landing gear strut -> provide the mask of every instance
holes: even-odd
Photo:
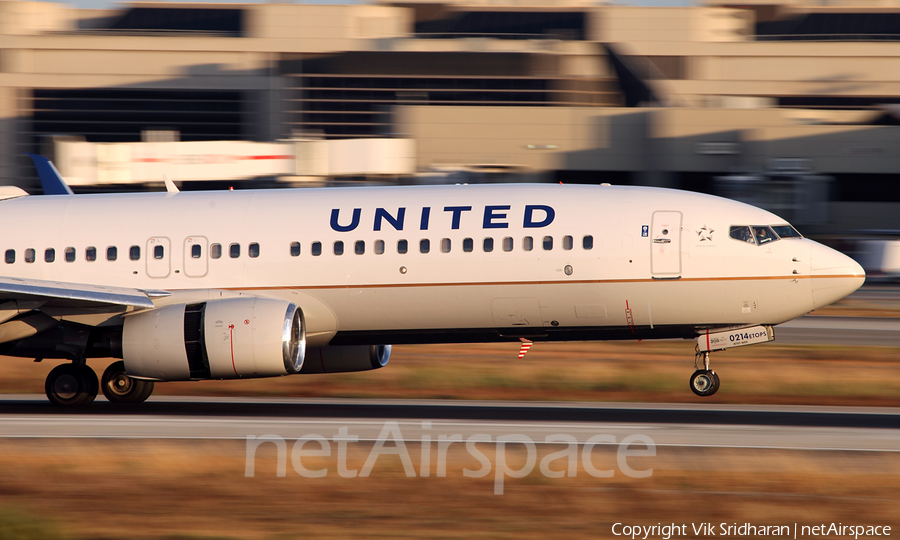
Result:
[[[703,397],[711,396],[716,393],[720,385],[719,376],[709,368],[709,351],[702,352],[698,352],[695,358],[695,370],[690,379],[690,389],[697,395]],[[698,360],[703,359],[703,369],[698,368]]]
[[[124,362],[118,361],[109,366],[103,373],[101,387],[104,394],[109,401],[115,403],[140,403],[146,400],[153,391],[154,385],[153,381],[146,381],[132,378],[128,376],[125,370]]]
[[[93,402],[99,391],[99,382],[94,371],[85,364],[72,363],[57,366],[49,373],[45,383],[45,391],[48,398],[54,405],[68,407],[86,405]]]

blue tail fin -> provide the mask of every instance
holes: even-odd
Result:
[[[73,192],[63,179],[58,171],[50,160],[42,156],[33,154],[26,153],[34,162],[40,181],[45,195],[73,195]]]

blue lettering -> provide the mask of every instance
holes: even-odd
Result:
[[[499,219],[505,219],[507,215],[506,213],[498,213],[497,210],[508,210],[512,207],[509,205],[501,205],[497,206],[486,206],[485,208],[483,224],[483,228],[487,229],[498,228],[508,228],[508,223],[495,223],[494,220]]]
[[[461,213],[465,211],[471,211],[473,207],[469,206],[458,206],[454,207],[445,207],[444,210],[446,212],[452,212],[452,229],[456,230],[460,228],[460,223]]]
[[[552,207],[544,205],[526,205],[525,210],[523,228],[538,228],[545,227],[551,224],[555,217],[555,211]],[[544,212],[545,216],[543,220],[536,222],[533,215],[535,210],[540,210]]]
[[[420,230],[427,230],[429,225],[430,212],[431,208],[429,207],[423,207],[422,211],[420,223]]]
[[[397,217],[395,218],[384,209],[382,208],[376,208],[374,220],[374,231],[381,231],[382,219],[387,220],[390,225],[394,227],[395,230],[400,231],[403,229],[405,214],[405,206],[398,209]]]
[[[353,210],[351,224],[348,226],[342,226],[338,223],[339,219],[339,209],[333,209],[331,213],[331,218],[330,223],[333,230],[340,232],[347,232],[355,230],[358,226],[360,221],[361,211],[360,207]]]

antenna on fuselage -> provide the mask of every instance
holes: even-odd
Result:
[[[171,179],[167,174],[163,174],[163,177],[167,193],[171,194],[175,194],[180,192],[180,191]]]

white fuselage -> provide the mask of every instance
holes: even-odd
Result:
[[[478,341],[509,339],[614,339],[634,337],[690,337],[707,328],[781,323],[839,299],[859,287],[864,279],[863,269],[848,257],[808,239],[784,239],[757,246],[729,236],[731,226],[782,225],[784,220],[764,210],[710,195],[632,186],[506,185],[378,187],[24,197],[0,202],[0,256],[13,254],[0,272],[4,276],[173,292],[171,296],[155,298],[157,306],[215,297],[248,294],[288,299],[305,312],[309,345],[382,343]],[[51,315],[90,324],[117,324],[119,313],[80,312],[70,308]],[[107,260],[108,247],[116,247],[116,261]],[[129,256],[133,245],[141,251],[135,261]],[[48,249],[54,250],[54,262],[44,260]],[[485,239],[492,239],[492,251],[485,251]],[[407,253],[397,251],[403,240]]]

